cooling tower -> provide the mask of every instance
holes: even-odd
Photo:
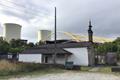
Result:
[[[40,41],[44,41],[51,40],[51,31],[49,30],[42,30],[38,31],[38,43]]]
[[[5,23],[4,26],[4,34],[5,40],[9,42],[10,40],[15,39],[21,39],[21,28],[22,26],[18,24],[12,23]]]

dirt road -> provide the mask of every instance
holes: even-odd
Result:
[[[49,74],[41,76],[33,77],[28,76],[30,77],[19,78],[11,79],[9,80],[120,80],[120,76],[118,76],[111,74],[97,73],[83,72],[73,72],[70,71],[63,73]]]

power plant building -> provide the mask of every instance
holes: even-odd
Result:
[[[10,40],[15,39],[21,39],[21,30],[22,26],[18,24],[12,23],[5,23],[4,26],[4,34],[3,32],[5,40],[9,42]]]
[[[40,41],[44,41],[51,40],[51,33],[53,33],[49,30],[39,30],[38,33],[38,43]]]

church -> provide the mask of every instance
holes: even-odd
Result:
[[[57,42],[55,46],[54,41],[50,42],[50,40],[48,43],[41,45],[37,47],[28,49],[19,54],[19,61],[22,62],[28,62],[37,63],[48,64],[52,64],[54,63],[53,56],[55,56],[55,62],[56,64],[60,64],[65,65],[67,61],[68,62],[72,62],[74,66],[91,66],[95,65],[95,53],[93,45],[97,43],[94,43],[93,40],[93,34],[91,22],[89,22],[88,37],[89,40],[87,41],[78,42],[74,42],[69,40],[61,41],[62,40],[57,40]]]

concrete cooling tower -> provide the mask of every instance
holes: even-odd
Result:
[[[38,43],[40,41],[44,41],[51,40],[51,31],[49,30],[42,30],[38,31]]]
[[[12,23],[5,23],[4,26],[4,33],[3,31],[5,40],[9,42],[10,40],[15,39],[21,39],[21,28],[22,26],[18,24]]]

